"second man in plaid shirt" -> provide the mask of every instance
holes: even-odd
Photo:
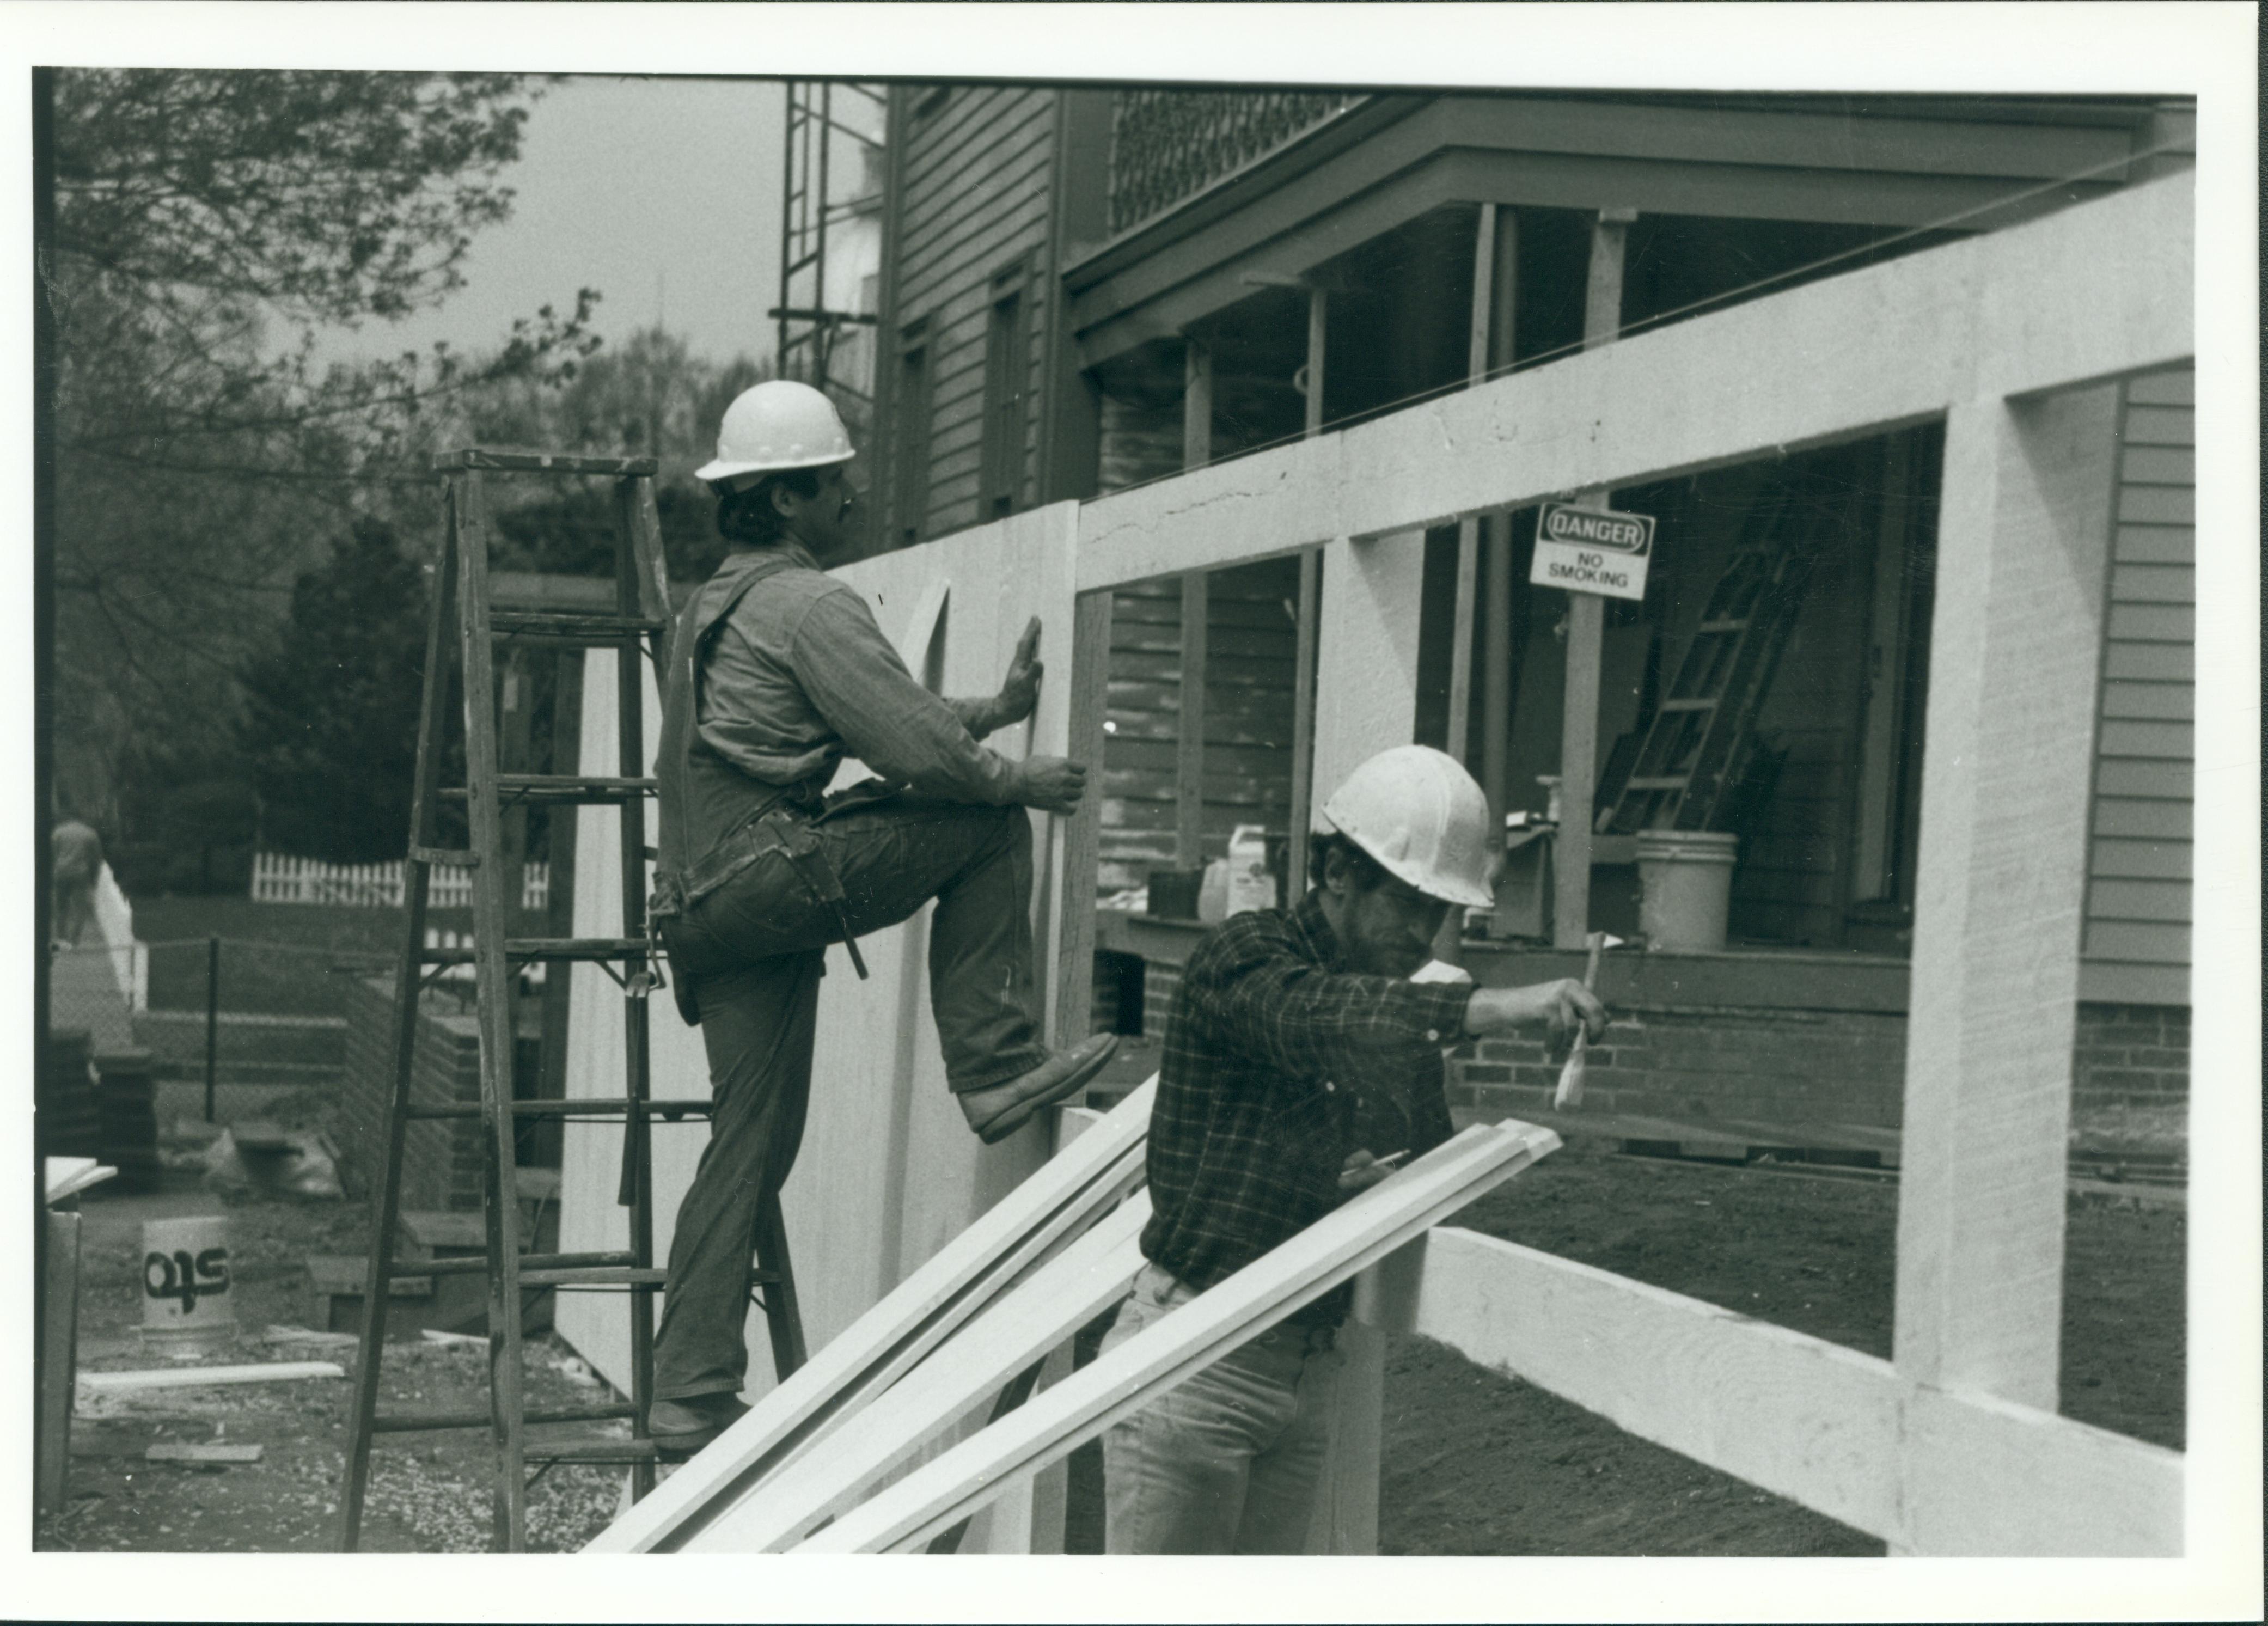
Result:
[[[1466,1038],[1542,1026],[1569,1040],[1579,1025],[1602,1034],[1606,1012],[1590,991],[1572,979],[1506,990],[1408,979],[1425,964],[1450,909],[1486,901],[1485,801],[1462,767],[1439,752],[1407,746],[1371,759],[1325,805],[1336,832],[1318,838],[1309,865],[1314,888],[1294,909],[1241,914],[1217,928],[1189,958],[1170,1011],[1149,1136],[1148,1174],[1153,1214],[1140,1240],[1147,1262],[1103,1344],[1113,1348],[1306,1228],[1350,1195],[1385,1178],[1402,1154],[1422,1155],[1453,1133],[1443,1087],[1443,1050]],[[1111,1553],[1297,1553],[1302,1549],[1324,1452],[1340,1357],[1330,1346],[1350,1297],[1344,1288],[1308,1306],[1112,1428],[1106,1436],[1107,1543]]]

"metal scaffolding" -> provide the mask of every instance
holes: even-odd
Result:
[[[872,406],[872,374],[841,364],[838,343],[847,327],[874,326],[876,315],[852,308],[856,291],[829,289],[829,236],[851,219],[876,213],[880,198],[867,180],[874,170],[866,155],[882,151],[886,99],[881,86],[826,81],[790,81],[786,86],[784,168],[778,305],[766,313],[777,320],[776,352],[779,376],[807,382],[863,410]],[[839,162],[836,141],[851,143],[852,164]]]

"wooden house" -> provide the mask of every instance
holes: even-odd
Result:
[[[1089,498],[1381,415],[1472,382],[2049,212],[2190,165],[2193,109],[2156,99],[1122,90],[963,84],[893,86],[884,188],[873,488],[877,550],[903,547],[1064,498]],[[1723,953],[1649,956],[1624,993],[1673,1037],[1681,1011],[1707,1005],[1731,1060],[1708,1073],[1636,1057],[1608,1100],[1633,1114],[1896,1126],[1914,901],[1943,428],[1939,419],[1584,498],[1655,517],[1659,541],[1645,598],[1607,603],[1528,584],[1535,509],[1467,519],[1427,537],[1416,737],[1463,756],[1504,813],[1544,814],[1553,778],[1571,807],[1558,834],[1556,908],[1546,923],[1472,922],[1465,958],[1484,981],[1556,974],[1587,927],[1636,933],[1635,814],[1616,806],[1729,560],[1744,548],[1794,547],[1807,560],[1721,819],[1741,839]],[[2186,367],[2124,382],[2098,457],[2117,495],[2100,688],[2077,1062],[2081,1112],[2177,1142],[2186,1062],[2193,566],[2191,394]],[[1311,552],[1122,587],[1114,597],[1099,887],[1107,894],[1221,855],[1236,824],[1261,823],[1295,849],[1326,784],[1305,784],[1318,567]],[[1099,927],[1123,1029],[1169,982],[1197,928],[1116,909]],[[1545,1078],[1522,1048],[1462,1057],[1459,1086],[1469,1106],[1533,1107]],[[1803,1086],[1831,1056],[1848,1098],[1828,1107]],[[1698,399],[1760,380],[1667,380]]]

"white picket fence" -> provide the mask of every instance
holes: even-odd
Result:
[[[254,854],[251,887],[251,900],[262,902],[399,907],[404,901],[405,862],[343,865],[265,852]],[[428,902],[435,908],[469,908],[473,901],[472,870],[460,866],[435,865],[431,872]],[[545,909],[549,897],[549,865],[542,861],[526,864],[521,907],[531,911]]]

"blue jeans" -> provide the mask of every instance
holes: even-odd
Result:
[[[1105,1433],[1106,1551],[1115,1555],[1298,1555],[1304,1550],[1329,1443],[1330,1417],[1343,1357],[1329,1346],[1328,1332],[1278,1324],[1188,1379]],[[1105,1356],[1196,1296],[1196,1291],[1152,1264],[1142,1270],[1101,1347]]]
[[[800,1147],[811,1082],[818,986],[826,944],[842,939],[842,925],[777,852],[767,852],[664,928],[674,974],[686,982],[698,1004],[711,1079],[711,1137],[676,1218],[655,1353],[654,1394],[671,1401],[740,1390],[746,1380],[747,1278],[762,1198],[784,1185]],[[1041,1064],[1048,1054],[1040,1039],[1027,902],[1033,866],[1029,819],[1022,808],[945,803],[904,794],[822,817],[814,830],[844,890],[843,910],[854,935],[901,923],[933,896],[928,966],[932,1006],[951,1088],[957,1093],[1004,1083]]]

